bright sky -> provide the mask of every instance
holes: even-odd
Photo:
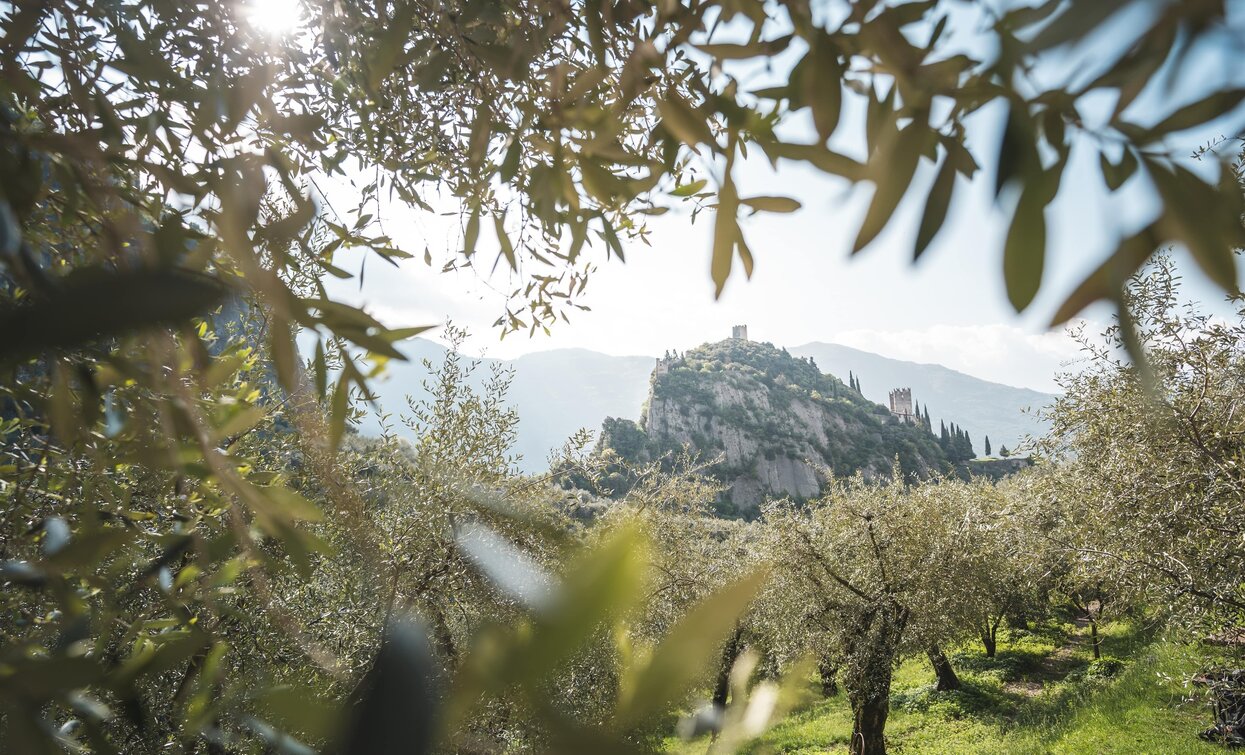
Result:
[[[416,260],[395,269],[374,258],[368,260],[363,287],[352,281],[337,291],[392,325],[432,324],[449,319],[472,330],[472,351],[507,358],[538,350],[576,346],[616,355],[654,355],[728,337],[731,324],[747,323],[752,338],[792,346],[812,341],[836,342],[896,358],[937,363],[992,381],[1050,391],[1061,365],[1076,357],[1077,347],[1065,334],[1045,328],[1053,311],[1084,274],[1098,265],[1117,237],[1148,223],[1155,210],[1147,188],[1135,179],[1112,197],[1101,184],[1096,151],[1076,149],[1056,202],[1048,209],[1048,260],[1043,290],[1029,312],[1017,316],[1007,301],[1000,272],[1007,217],[990,198],[1001,111],[988,107],[979,114],[969,147],[984,169],[969,186],[961,180],[946,226],[917,265],[911,262],[911,247],[933,170],[925,162],[897,217],[880,238],[854,259],[848,254],[873,189],[865,184],[851,191],[846,183],[785,162],[775,171],[761,158],[746,162],[738,176],[742,195],[783,194],[799,198],[805,207],[793,215],[761,215],[744,222],[744,231],[757,263],[750,282],[738,270],[716,302],[708,273],[712,212],[702,213],[695,224],[674,211],[651,222],[650,246],[630,245],[626,264],[604,262],[587,289],[591,312],[572,314],[571,324],[558,324],[550,336],[513,334],[503,339],[492,323],[503,312],[500,291],[514,286],[502,272],[485,281],[471,273],[438,274],[439,265],[462,244],[459,221],[394,206],[385,208],[385,231],[410,251],[431,250],[433,269]],[[1213,55],[1190,66],[1200,82],[1186,94],[1178,87],[1154,95],[1165,103],[1191,101],[1236,72],[1221,56]],[[1241,117],[1226,117],[1202,130],[1180,134],[1172,144],[1185,151],[1221,134],[1241,133]],[[1222,298],[1184,255],[1177,254],[1192,296],[1216,305]],[[861,113],[845,108],[842,131],[834,138],[841,150],[859,151]],[[1101,305],[1084,313],[1091,323],[1105,323],[1111,312]],[[482,232],[481,255],[491,260],[497,242]],[[358,270],[358,256],[346,264]]]

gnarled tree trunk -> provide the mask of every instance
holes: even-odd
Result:
[[[889,682],[886,696],[870,695],[864,698],[852,700],[853,716],[853,730],[849,748],[850,755],[886,755],[886,746],[884,732],[889,709]]]
[[[961,688],[961,683],[952,665],[940,647],[936,645],[928,649],[927,654],[936,675],[936,691],[942,691],[957,690]]]
[[[853,712],[853,729],[849,747],[850,755],[886,755],[885,726],[889,711],[889,695],[894,665],[908,618],[907,609],[893,604],[879,605],[855,616],[852,622],[858,629],[850,646],[842,680]]]

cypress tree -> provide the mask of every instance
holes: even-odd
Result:
[[[988,457],[990,456],[992,451],[990,441],[987,434],[984,439],[984,455]]]

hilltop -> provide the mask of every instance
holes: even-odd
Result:
[[[724,513],[751,515],[766,496],[813,497],[820,493],[827,471],[841,477],[859,472],[872,479],[890,476],[895,458],[907,475],[919,479],[952,470],[952,465],[935,437],[924,426],[904,423],[833,375],[823,374],[812,359],[798,358],[770,344],[731,338],[660,359],[652,375],[648,400],[639,423],[624,419],[606,420],[599,447],[612,449],[629,462],[642,463],[684,448],[705,459],[721,459],[708,472],[726,486]]]

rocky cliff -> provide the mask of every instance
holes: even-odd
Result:
[[[728,487],[723,505],[727,513],[751,515],[767,496],[807,498],[818,495],[828,473],[850,475],[859,472],[874,478],[890,475],[895,458],[906,475],[922,478],[951,468],[936,439],[926,428],[898,422],[887,409],[866,399],[834,376],[822,374],[811,359],[796,358],[770,344],[730,339],[658,361],[653,374],[648,402],[640,422],[608,419],[600,441],[603,448],[611,448],[628,461],[644,462],[685,447],[705,459],[719,459],[710,472]]]

